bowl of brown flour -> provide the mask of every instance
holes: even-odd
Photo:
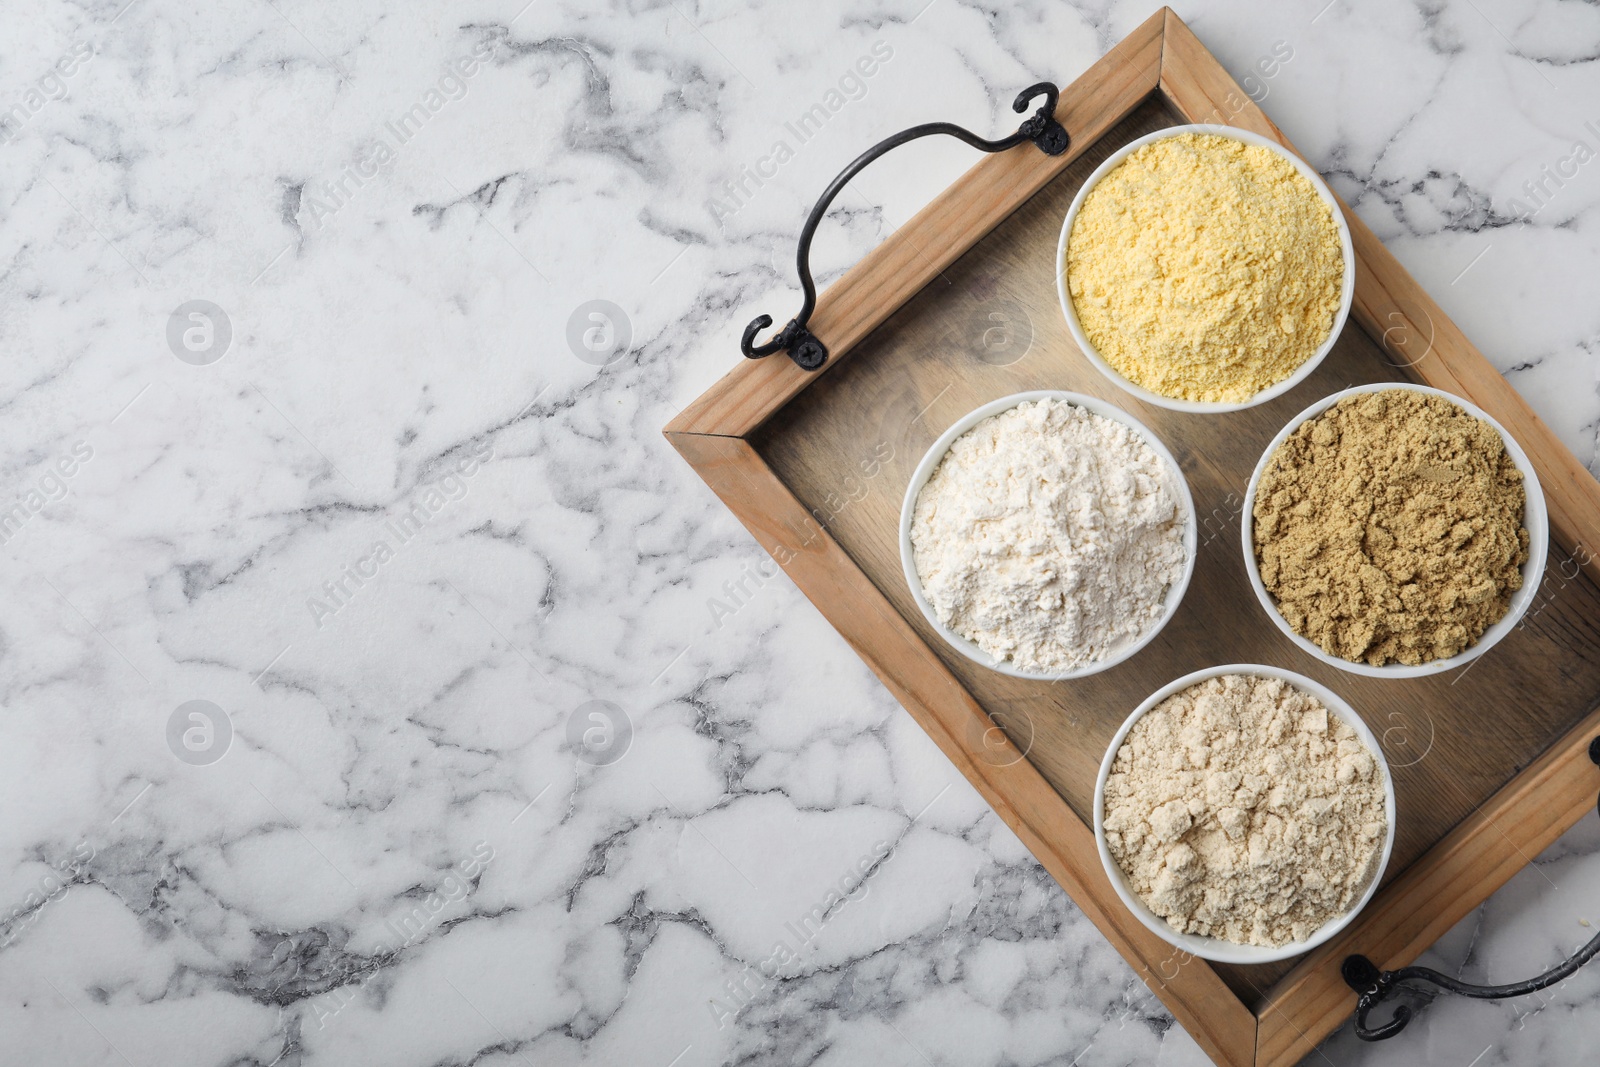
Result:
[[[1243,504],[1242,539],[1247,575],[1268,616],[1301,650],[1338,669],[1374,677],[1411,678],[1451,671],[1485,653],[1520,623],[1536,597],[1546,563],[1549,533],[1546,505],[1534,466],[1513,438],[1481,408],[1448,393],[1412,384],[1380,383],[1348,389],[1325,398],[1294,417],[1268,445],[1251,478]]]
[[[1389,769],[1375,736],[1351,707],[1334,692],[1302,675],[1269,666],[1236,663],[1193,672],[1152,693],[1126,720],[1107,749],[1097,780],[1093,815],[1098,852],[1115,892],[1146,927],[1169,943],[1202,959],[1237,964],[1266,963],[1298,955],[1336,936],[1373,897],[1389,860],[1395,836],[1395,797]]]

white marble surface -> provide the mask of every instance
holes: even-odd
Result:
[[[791,312],[793,237],[811,199],[842,162],[886,132],[933,118],[1009,130],[1015,90],[1039,77],[1068,81],[1153,10],[1152,2],[972,4],[948,0],[590,4],[491,0],[445,4],[13,0],[0,44],[0,107],[13,107],[0,153],[0,491],[11,514],[0,558],[0,1063],[288,1064],[1203,1063],[1201,1053],[786,579],[762,577],[763,554],[658,435],[663,423],[732,363],[738,329],[758,311]],[[1283,40],[1295,54],[1265,85],[1267,109],[1592,470],[1600,415],[1600,165],[1584,165],[1524,224],[1511,203],[1580,137],[1600,149],[1600,8],[1571,2],[1261,3],[1182,3],[1180,13],[1238,76]],[[1311,1059],[1331,1063],[1587,1063],[1600,1017],[1600,966],[1541,997],[1499,1005],[1436,1001],[1400,1040],[1370,1049],[1340,1034]],[[1600,921],[1600,832],[1592,815],[1440,944],[1433,960],[1478,979],[1510,980],[1545,967]],[[971,162],[960,146],[924,143],[871,170],[817,242],[818,265],[834,277]],[[610,366],[580,361],[564,337],[574,309],[601,298],[624,309],[632,341]],[[826,97],[874,46],[887,53],[793,157],[765,164],[789,119]],[[577,758],[593,700],[627,716],[608,767]],[[752,976],[781,939],[795,953],[772,983]],[[186,317],[196,299],[221,308],[230,338]],[[770,176],[731,203],[723,183],[760,164]],[[741,579],[751,594],[723,618],[707,602]]]

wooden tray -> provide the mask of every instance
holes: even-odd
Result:
[[[1308,382],[1265,406],[1227,415],[1186,415],[1142,404],[1108,383],[1072,345],[1056,296],[1053,264],[1061,221],[1081,181],[1114,149],[1151,130],[1187,122],[1226,123],[1289,143],[1175,15],[1163,8],[1061,93],[1056,115],[1073,137],[1068,153],[1052,158],[1027,145],[985,158],[823,294],[809,326],[833,353],[822,371],[807,374],[782,354],[740,364],[666,427],[668,438],[925,729],[1215,1061],[1228,1065],[1293,1063],[1310,1053],[1355,1007],[1338,965],[1354,951],[1389,969],[1407,964],[1593,806],[1600,777],[1585,751],[1600,726],[1600,567],[1584,545],[1600,535],[1600,487],[1356,216],[1346,210],[1357,257],[1354,315],[1334,350]],[[1464,671],[1420,680],[1373,680],[1327,668],[1302,653],[1267,620],[1245,580],[1237,519],[1249,474],[1272,434],[1314,399],[1351,384],[1408,378],[1469,398],[1501,421],[1531,456],[1547,494],[1554,542],[1542,593],[1519,629]],[[1343,936],[1294,961],[1262,966],[1216,966],[1175,951],[1142,927],[1117,899],[1099,863],[1089,822],[1097,767],[1118,725],[1147,694],[1187,671],[1226,662],[1270,662],[1308,674],[1348,698],[1382,739],[1398,795],[1397,841],[1383,888]],[[1038,388],[1076,389],[1121,405],[1151,427],[1180,459],[1202,518],[1196,575],[1179,612],[1153,644],[1125,664],[1084,680],[1054,684],[1011,679],[960,658],[925,623],[904,584],[897,548],[898,508],[913,468],[939,432],[972,408],[1002,395]],[[984,329],[1012,330],[1014,356],[1031,334],[1026,356],[1005,365],[981,359]]]

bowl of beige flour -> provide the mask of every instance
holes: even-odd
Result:
[[[908,586],[925,619],[951,647],[974,661],[1008,676],[1044,681],[1087,676],[1123,662],[1153,640],[1178,607],[1193,572],[1197,541],[1195,508],[1177,461],[1152,432],[1113,404],[1066,391],[1037,391],[1003,397],[971,412],[947,429],[923,456],[908,485],[900,520],[901,559]]]
[[[1267,963],[1293,957],[1329,940],[1350,923],[1376,892],[1392,852],[1396,826],[1393,780],[1376,737],[1350,705],[1329,689],[1300,674],[1263,665],[1237,664],[1201,670],[1177,679],[1151,696],[1130,715],[1109,745],[1098,776],[1093,817],[1099,854],[1114,890],[1143,925],[1175,947],[1204,959],[1235,964]]]

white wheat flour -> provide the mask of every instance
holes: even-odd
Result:
[[[1228,675],[1204,681],[1168,698],[1137,721],[1118,750],[1104,790],[1104,829],[1109,850],[1141,899],[1176,930],[1244,944],[1279,946],[1306,938],[1357,902],[1374,874],[1388,831],[1383,771],[1353,728],[1308,694],[1278,678]]]
[[[1142,437],[1128,427],[1061,400],[1050,398],[1024,403],[982,421],[956,439],[916,499],[911,530],[914,564],[926,597],[940,621],[993,656],[1028,671],[1067,672],[1099,660],[1140,637],[1162,617],[1168,588],[1181,577],[1186,561],[1183,537],[1187,520],[1172,481],[1176,474]]]

